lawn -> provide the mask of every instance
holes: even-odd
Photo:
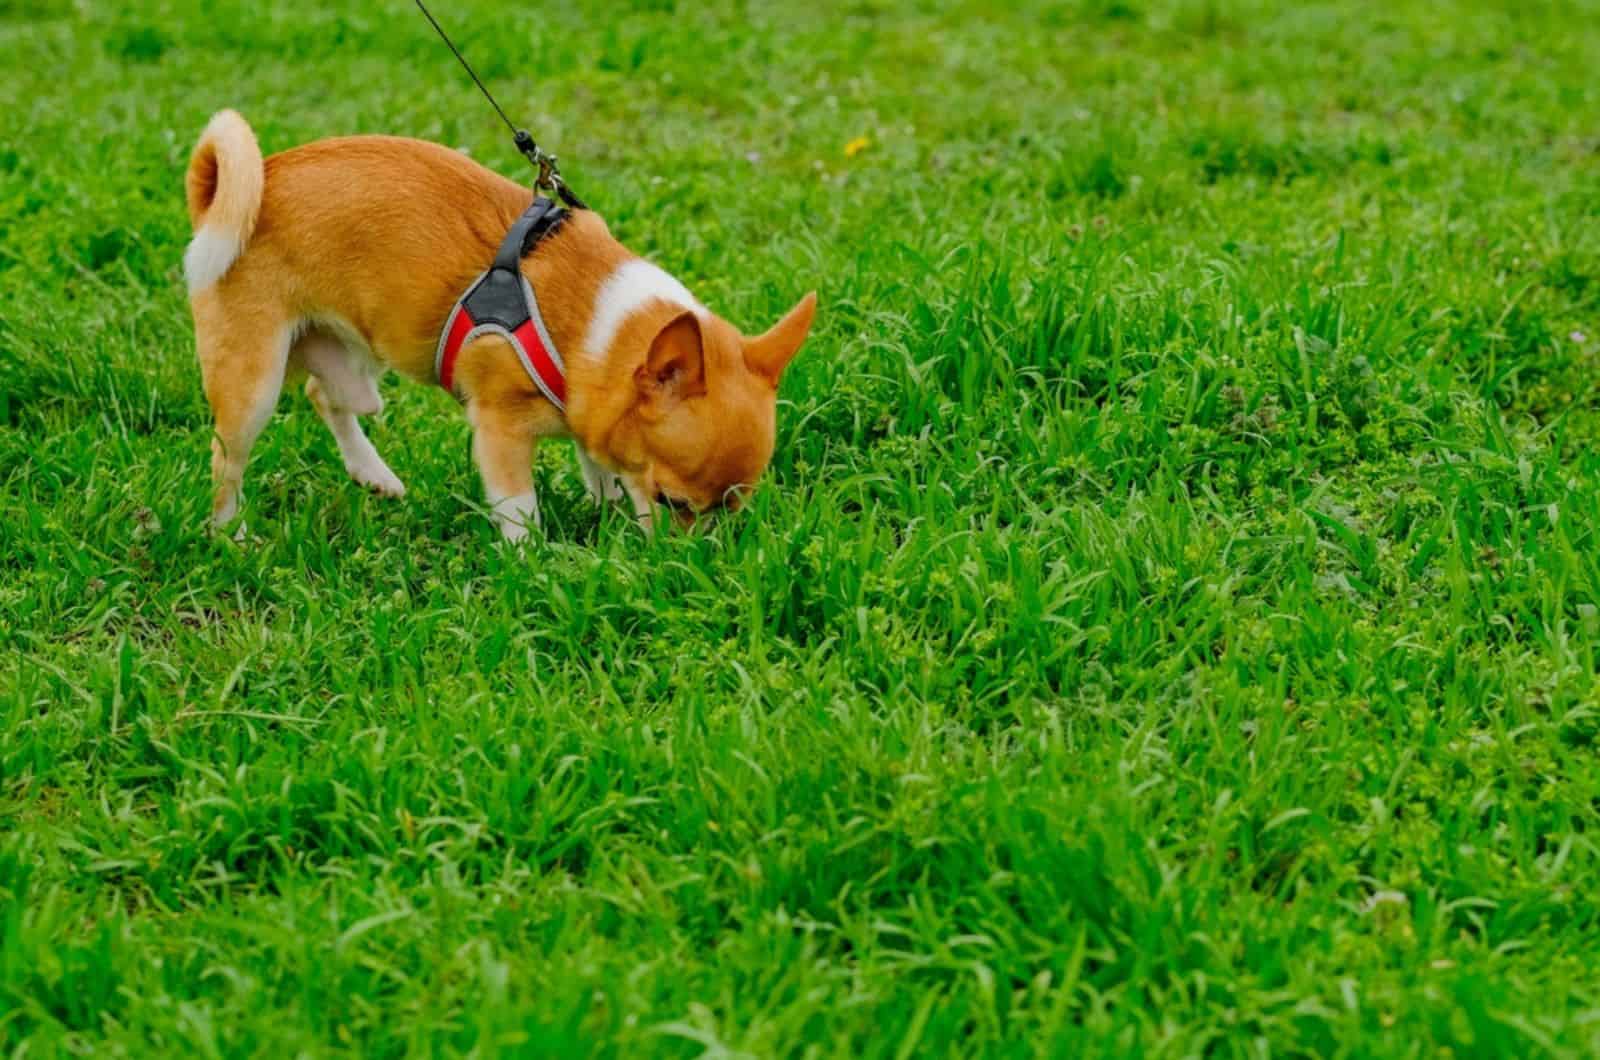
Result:
[[[1600,7],[1562,2],[1270,4],[1211,0],[436,3],[435,12],[619,236],[751,332],[817,287],[818,327],[784,382],[772,473],[746,510],[697,533],[647,533],[587,500],[568,444],[538,453],[545,535],[509,549],[484,515],[464,420],[443,392],[392,380],[370,433],[411,492],[391,502],[361,492],[304,396],[289,390],[252,458],[242,539],[207,533],[209,429],[181,277],[186,154],[213,110],[239,108],[270,152],[327,135],[383,131],[443,141],[520,180],[529,169],[409,0],[341,4],[0,0],[0,1049],[20,1055],[1100,1056],[1595,1055],[1600,1040]]]

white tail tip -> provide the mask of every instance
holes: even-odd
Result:
[[[195,293],[207,288],[221,279],[243,251],[238,240],[230,234],[218,232],[209,226],[203,226],[195,235],[185,252],[184,261],[184,271],[189,291]]]

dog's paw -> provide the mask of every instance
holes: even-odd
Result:
[[[620,478],[614,473],[603,468],[595,462],[580,448],[578,454],[580,468],[587,493],[598,504],[603,504],[624,499],[626,495]]]
[[[625,500],[626,495],[620,480],[617,476],[606,472],[602,472],[594,477],[585,476],[585,485],[590,498],[598,504],[603,504]]]
[[[229,539],[237,544],[244,544],[249,536],[247,521],[240,519],[226,524],[220,524],[213,520],[207,523],[207,531],[219,539]]]
[[[404,497],[405,486],[392,471],[380,461],[374,464],[357,464],[347,465],[347,470],[353,480],[370,490],[382,496],[394,498]]]
[[[506,542],[515,543],[525,540],[531,531],[541,529],[542,523],[536,494],[528,493],[503,499],[493,506],[492,515]]]

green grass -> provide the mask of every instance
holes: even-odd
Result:
[[[508,175],[527,173],[488,110],[409,5],[0,0],[0,1047],[17,1054],[790,1056],[1591,1055],[1600,1050],[1600,446],[1600,10],[1586,3],[1276,5],[1214,0],[768,3],[438,4],[438,15],[622,237],[750,331],[817,286],[819,328],[783,384],[778,456],[751,508],[702,534],[645,534],[587,502],[567,445],[540,450],[546,538],[509,551],[482,514],[464,421],[445,394],[395,382],[371,433],[411,493],[391,504],[360,492],[304,398],[287,395],[251,461],[245,541],[206,534],[208,428],[181,281],[183,163],[210,112],[237,106],[270,150],[352,131],[407,133],[461,146]]]

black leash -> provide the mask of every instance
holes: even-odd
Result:
[[[572,209],[585,209],[586,205],[566,184],[560,175],[556,156],[540,148],[527,130],[518,128],[509,118],[456,46],[421,0],[415,0],[416,5],[461,64],[512,134],[517,148],[538,170],[535,186],[555,193]]]

